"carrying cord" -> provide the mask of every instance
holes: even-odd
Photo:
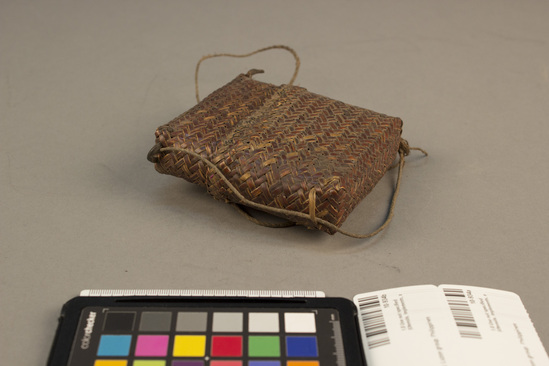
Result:
[[[309,192],[309,214],[280,208],[273,207],[252,201],[243,196],[238,190],[225,176],[217,166],[207,159],[199,154],[191,150],[178,147],[165,147],[155,149],[155,152],[180,152],[188,154],[198,159],[211,168],[237,197],[242,205],[255,209],[279,216],[293,217],[306,220],[314,224],[317,228],[326,227],[333,231],[350,237],[363,239],[372,237],[376,235],[387,227],[391,221],[394,215],[394,211],[401,184],[402,173],[405,163],[405,156],[409,155],[411,150],[416,150],[420,151],[426,156],[429,154],[424,150],[417,147],[410,147],[407,141],[401,138],[398,151],[399,156],[397,181],[386,219],[376,230],[366,234],[359,234],[350,232],[340,228],[328,221],[315,216],[315,204],[316,192],[314,187]],[[295,225],[295,222],[290,222],[278,224],[271,224],[263,222],[252,217],[241,209],[239,211],[256,223],[263,226],[276,227],[286,227]]]
[[[382,224],[374,231],[364,234],[359,234],[347,231],[326,220],[316,217],[316,189],[312,188],[308,193],[309,209],[309,214],[270,206],[254,202],[243,196],[237,189],[225,176],[218,167],[206,158],[191,150],[178,147],[163,147],[158,142],[149,152],[147,159],[156,164],[159,160],[158,153],[163,152],[181,152],[197,158],[213,170],[236,196],[240,202],[236,203],[229,202],[245,217],[258,225],[275,228],[295,226],[296,222],[288,220],[280,223],[272,223],[260,220],[252,216],[241,207],[241,205],[272,214],[278,216],[293,217],[307,221],[319,229],[323,227],[350,237],[363,239],[373,237],[385,229],[391,221],[394,215],[394,211],[401,184],[402,174],[405,163],[405,156],[409,155],[411,150],[421,151],[425,156],[429,155],[426,151],[417,147],[410,147],[407,141],[401,138],[398,151],[400,161],[391,168],[398,166],[398,172],[396,184],[390,204],[388,215]],[[222,53],[203,56],[197,63],[195,71],[195,91],[197,102],[200,103],[198,76],[201,63],[207,59],[218,57],[226,57],[245,58],[272,49],[283,49],[291,53],[295,59],[295,68],[294,73],[288,85],[292,85],[297,77],[300,65],[299,55],[290,47],[283,45],[273,45],[245,54],[238,54]],[[252,69],[248,72],[248,76],[264,72],[261,70]]]
[[[207,55],[203,56],[198,62],[196,66],[195,73],[195,90],[196,98],[198,103],[200,102],[199,93],[199,86],[198,77],[200,65],[204,60],[217,57],[225,57],[244,58],[249,57],[258,53],[273,49],[283,49],[289,52],[294,56],[295,60],[295,70],[293,76],[287,85],[292,85],[297,77],[300,65],[300,60],[298,55],[296,51],[289,47],[284,45],[275,45],[262,48],[257,50],[246,54],[237,54],[223,53]],[[251,72],[256,73],[262,73],[262,70],[251,70]]]

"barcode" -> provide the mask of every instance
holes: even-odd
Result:
[[[390,344],[390,340],[388,334],[379,299],[376,295],[367,297],[358,300],[360,314],[364,328],[368,344],[370,349]]]
[[[473,338],[480,339],[482,338],[470,307],[463,290],[459,289],[445,288],[443,290],[459,332],[462,338]]]

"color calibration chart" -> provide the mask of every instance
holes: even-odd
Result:
[[[338,311],[333,309],[318,309],[268,308],[234,308],[122,307],[86,307],[82,312],[72,348],[69,366],[80,366],[303,366],[346,365]]]

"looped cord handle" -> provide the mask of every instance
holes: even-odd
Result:
[[[204,60],[217,57],[226,57],[243,58],[251,56],[256,54],[262,52],[273,49],[281,49],[285,50],[289,52],[294,56],[295,60],[295,70],[293,76],[287,85],[292,85],[297,77],[300,65],[300,60],[298,55],[296,51],[289,47],[284,45],[275,45],[263,48],[246,54],[237,54],[223,53],[207,55],[203,56],[198,62],[196,66],[195,73],[195,91],[197,102],[200,102],[198,77],[200,65]],[[253,73],[264,72],[261,70],[252,70],[249,72],[256,71]]]

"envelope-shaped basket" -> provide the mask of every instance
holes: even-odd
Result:
[[[156,144],[148,155],[158,172],[175,176],[206,187],[209,193],[216,199],[248,206],[281,216],[298,224],[317,228],[333,234],[356,206],[374,187],[397,157],[401,140],[402,119],[343,103],[308,91],[301,87],[289,85],[278,86],[254,80],[252,71],[241,75],[214,92],[188,111],[156,130]]]

